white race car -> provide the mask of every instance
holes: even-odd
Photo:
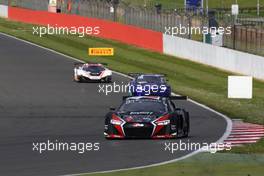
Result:
[[[75,64],[74,73],[74,81],[78,82],[93,81],[107,82],[111,82],[112,78],[112,71],[106,68],[101,64],[97,63],[77,63]]]

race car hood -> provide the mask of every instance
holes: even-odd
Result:
[[[127,112],[123,113],[117,113],[117,117],[118,116],[127,122],[133,123],[134,122],[140,122],[147,123],[152,121],[165,114],[163,111],[163,113],[155,112]]]

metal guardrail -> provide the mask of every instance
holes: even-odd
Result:
[[[232,27],[232,35],[225,35],[224,38],[224,43],[227,48],[231,48],[233,49],[242,51],[258,55],[260,55],[264,56],[264,30],[248,26],[237,25]]]
[[[81,0],[78,3],[74,3],[71,10],[72,10],[71,13],[80,14],[78,15],[90,17],[103,19],[110,20],[115,20],[115,14],[110,12],[110,8],[111,8],[110,4],[104,1],[99,3],[96,1],[89,1]]]
[[[8,5],[8,0],[0,0],[0,4],[7,5]]]
[[[8,3],[12,6],[20,7],[25,8],[37,10],[46,10],[48,9],[48,5],[49,1],[47,0],[9,0],[10,1]]]

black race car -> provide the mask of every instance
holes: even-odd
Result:
[[[105,120],[105,125],[104,134],[107,139],[124,138],[168,138],[187,137],[189,133],[190,126],[189,119],[189,113],[183,109],[177,108],[172,100],[181,99],[187,99],[187,97],[178,96],[170,97],[144,96],[138,96],[136,97],[125,97],[121,106],[117,109],[111,108],[111,112],[107,113]]]

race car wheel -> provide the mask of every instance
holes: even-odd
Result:
[[[73,79],[73,81],[78,82],[79,80],[77,76],[74,76]]]
[[[108,83],[110,83],[112,81],[112,77],[110,76],[109,76],[105,78],[105,82]]]
[[[77,76],[78,77],[74,77],[74,81],[80,83],[82,82],[82,78]]]

